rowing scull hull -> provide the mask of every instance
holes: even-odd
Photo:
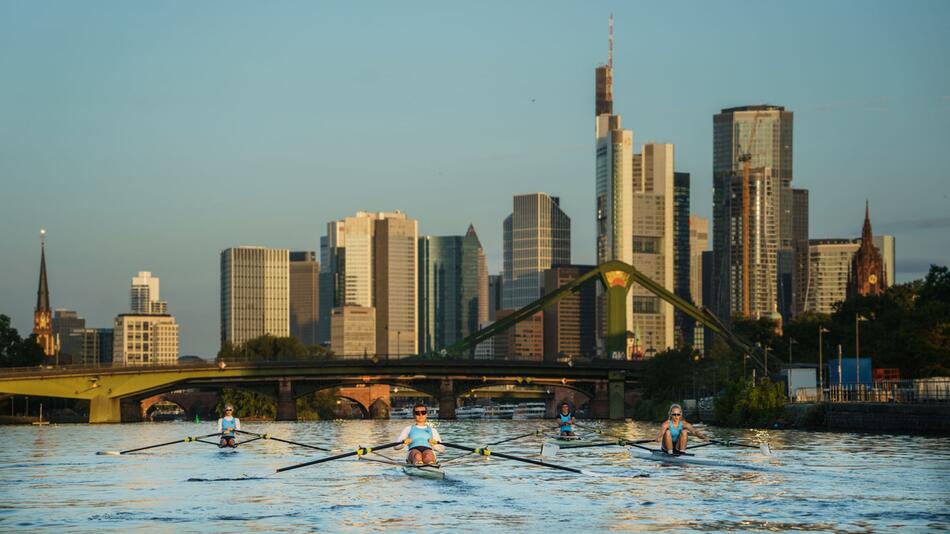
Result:
[[[705,466],[738,468],[742,469],[762,471],[770,470],[767,466],[763,466],[745,463],[724,461],[688,455],[671,455],[658,450],[646,450],[639,448],[630,448],[629,451],[632,457],[638,459],[652,460],[667,464],[701,465]]]
[[[412,465],[407,465],[402,468],[404,473],[410,476],[415,476],[423,478],[436,479],[445,479],[445,474],[440,466],[432,465],[422,465],[418,466]]]

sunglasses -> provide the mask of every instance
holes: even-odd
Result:
[[[229,412],[233,412],[233,410],[231,409],[227,409],[224,411]]]
[[[427,413],[426,409],[421,411],[413,411],[414,415],[426,415]]]
[[[673,413],[672,412],[671,417],[680,417],[683,415],[680,413]]]

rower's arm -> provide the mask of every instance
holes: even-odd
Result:
[[[217,431],[218,433],[222,433],[222,420],[223,419],[219,418],[217,424]]]
[[[689,432],[693,434],[697,437],[701,439],[707,440],[709,437],[702,433],[698,430],[691,424],[687,422],[684,422],[684,426]]]
[[[234,419],[235,423],[235,427],[237,430],[241,430],[241,426],[240,421],[236,416]]]
[[[666,421],[661,425],[656,441],[662,444],[663,440],[663,437],[668,427],[669,423],[670,422]]]
[[[394,447],[394,450],[399,450],[403,449],[406,445],[405,445],[404,441],[408,439],[408,436],[412,425],[405,427],[396,440],[400,442],[400,444]]]
[[[432,448],[437,452],[442,453],[446,450],[445,446],[441,444],[441,437],[437,429],[432,426],[432,431],[434,444],[432,444]]]

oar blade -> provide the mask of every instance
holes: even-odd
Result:
[[[548,458],[555,457],[559,451],[560,447],[554,443],[549,443],[545,442],[542,446],[541,452],[541,456]]]
[[[759,449],[762,454],[767,456],[771,456],[772,452],[768,443],[766,442],[761,444],[760,443]]]
[[[100,455],[121,455],[120,451],[99,451],[95,454]]]

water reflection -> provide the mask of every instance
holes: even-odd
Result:
[[[636,459],[620,448],[562,449],[554,462],[601,472],[609,477],[586,477],[489,458],[471,456],[448,465],[449,480],[437,481],[406,477],[397,467],[347,459],[275,475],[276,468],[320,457],[324,453],[261,439],[228,454],[204,443],[183,443],[122,456],[95,456],[98,450],[121,450],[209,432],[208,425],[165,423],[91,426],[5,427],[0,459],[0,530],[59,529],[82,532],[125,531],[133,529],[219,532],[301,530],[360,531],[365,530],[491,532],[557,530],[690,531],[772,530],[857,531],[893,529],[927,531],[950,526],[950,440],[941,438],[776,431],[743,431],[711,429],[719,438],[769,441],[776,455],[768,459],[748,449],[705,447],[696,454],[731,462],[747,461],[768,470],[757,471],[690,465],[667,465]],[[311,423],[246,423],[246,429],[344,452],[393,440],[406,421],[315,422]],[[479,445],[536,430],[537,421],[438,422],[445,441]],[[654,438],[656,425],[628,421],[603,423],[603,431],[635,438]],[[536,438],[499,445],[497,451],[536,456],[541,446]],[[635,476],[648,471],[648,479]]]

